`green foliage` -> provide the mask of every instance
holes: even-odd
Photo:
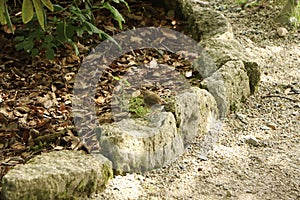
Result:
[[[0,22],[2,25],[6,25],[7,24],[11,31],[14,32],[13,26],[10,18],[7,4],[7,0],[0,0]]]
[[[242,6],[246,4],[248,1],[249,0],[236,0],[236,3]]]
[[[138,97],[131,98],[129,102],[129,112],[135,117],[139,118],[143,117],[150,112],[148,108],[144,106],[144,102],[142,97],[138,96]]]
[[[6,1],[4,0],[0,0],[0,22],[1,24],[5,24],[7,23],[6,20],[5,13],[7,8],[6,3]]]
[[[119,28],[122,29],[122,23],[126,21],[125,20],[115,7],[114,7],[108,2],[104,2],[103,7],[107,9],[113,14],[113,17],[117,22],[118,20]]]
[[[44,143],[40,142],[39,143],[39,144],[32,147],[31,146],[31,150],[36,151],[44,148],[45,147],[49,146],[50,145],[45,142]]]
[[[286,0],[286,4],[285,5],[276,19],[276,22],[279,23],[286,25],[290,25],[294,27],[296,30],[299,26],[300,18],[300,13],[299,8],[300,10],[299,3],[299,2],[295,0]]]
[[[43,5],[47,7],[49,10],[53,11],[53,7],[52,3],[48,0],[32,0],[36,13],[38,21],[42,29],[45,30],[45,12],[43,6]],[[31,6],[27,7],[24,10],[22,7],[22,15],[29,12],[29,14],[28,15],[32,17],[27,19],[27,20],[31,20],[33,16],[33,9],[32,4]],[[24,0],[23,5],[25,1],[26,2],[30,5],[31,3],[31,1],[29,0]],[[27,10],[27,9],[31,9],[32,10]],[[25,24],[24,20],[23,18],[23,21]]]
[[[111,3],[124,3],[129,10],[128,3],[124,0],[107,0],[95,3],[91,0],[78,0],[68,1],[61,5],[49,0],[23,0],[22,7],[22,22],[27,25],[21,29],[17,29],[17,35],[14,40],[16,43],[16,50],[23,50],[35,56],[41,53],[45,55],[49,59],[53,59],[55,55],[55,51],[61,46],[67,44],[72,45],[77,56],[79,53],[76,43],[80,38],[85,38],[89,35],[98,35],[100,39],[112,38],[110,36],[100,29],[95,26],[95,19],[93,13],[95,10],[106,9],[110,11],[113,17],[118,23],[120,29],[123,29],[122,24],[126,21],[119,12]],[[14,29],[9,12],[10,4],[7,4],[7,0],[0,0],[0,24],[9,26],[10,31],[14,33]],[[11,15],[14,22],[16,22],[18,17],[13,15]],[[40,27],[41,28],[37,28],[37,21]],[[47,8],[51,13],[46,12]]]
[[[298,4],[296,8],[293,12],[291,18],[290,16],[291,25],[295,28],[293,29],[298,29],[300,25],[300,4]]]
[[[31,29],[27,37],[22,36],[18,36],[13,40],[17,43],[15,47],[18,50],[25,50],[26,52],[31,54],[31,56],[35,56],[39,54],[39,53],[42,48],[45,52],[45,56],[49,59],[53,59],[55,54],[54,48],[58,48],[57,47],[54,42],[54,37],[51,35],[45,35],[45,33],[40,29]]]
[[[36,15],[39,23],[42,29],[45,30],[45,15],[44,6],[46,6],[51,12],[54,9],[52,4],[50,0],[23,0],[22,7],[22,20],[25,24],[31,21],[33,17],[34,13],[34,9],[35,9]],[[10,17],[8,10],[7,0],[0,0],[0,21],[2,25],[8,24],[9,27],[12,32],[14,32]]]

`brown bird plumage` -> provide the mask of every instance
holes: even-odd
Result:
[[[163,104],[163,102],[161,98],[155,93],[151,91],[147,90],[143,90],[145,91],[142,91],[144,102],[147,107],[151,107],[158,104],[159,105]]]

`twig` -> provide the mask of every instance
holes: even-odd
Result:
[[[262,96],[262,98],[271,98],[276,97],[286,99],[294,102],[298,102],[300,101],[289,97],[278,95],[265,95],[267,96]]]

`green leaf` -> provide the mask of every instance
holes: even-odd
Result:
[[[120,2],[125,4],[128,10],[130,11],[130,9],[128,3],[124,0],[114,0],[112,1],[116,3],[120,3]]]
[[[120,43],[119,45],[116,40],[111,37],[111,36],[104,32],[105,31],[100,30],[99,38],[100,36],[101,39],[105,38],[103,39],[107,39],[112,42],[118,47],[120,51],[123,51],[121,45],[120,47]]]
[[[6,7],[5,0],[0,0],[0,23],[3,25],[7,24],[7,22],[4,14],[5,12]]]
[[[32,0],[23,0],[22,7],[22,20],[24,24],[25,22],[25,24],[29,22],[33,18],[34,12],[33,7]]]
[[[122,29],[122,23],[126,21],[125,20],[123,17],[116,8],[111,5],[107,2],[106,1],[103,5],[103,7],[109,10],[111,10],[109,11],[113,14],[113,18],[118,22],[120,29]]]
[[[73,41],[70,38],[69,39],[66,33],[67,32],[66,28],[67,30],[66,26],[67,28],[67,23],[65,21],[60,23],[57,25],[56,32],[56,36],[57,34],[56,40],[60,41],[62,44],[66,42]]]
[[[24,49],[24,47],[25,43],[23,42],[16,44],[15,47],[17,51],[22,50],[20,49]]]
[[[88,31],[86,27],[84,26],[80,26],[82,27],[79,27],[75,29],[77,36],[82,37],[83,33],[86,31]]]
[[[70,38],[68,42],[73,46],[73,47],[75,51],[75,53],[78,57],[79,54],[79,51],[77,46]]]
[[[79,27],[75,26],[73,26],[67,23],[66,26],[67,26],[66,29],[66,37],[69,38],[73,38],[77,29],[78,29],[82,26]]]
[[[118,81],[120,80],[120,78],[116,76],[113,76],[113,80],[114,79]]]
[[[58,37],[58,41],[59,39],[62,43],[66,42],[72,45],[75,51],[76,55],[79,55],[79,51],[77,46],[71,39],[67,37],[66,32],[66,22],[61,22],[63,23],[58,24],[56,34],[57,32]]]
[[[18,51],[22,49],[23,49],[27,52],[29,52],[33,49],[34,45],[34,42],[30,40],[26,40],[28,39],[24,40],[24,41],[19,43],[15,45],[16,50],[18,50]]]
[[[50,60],[54,59],[55,53],[53,49],[51,48],[47,48],[45,54],[46,57]]]
[[[4,15],[9,28],[14,35],[14,29],[9,15],[8,8],[5,2],[4,1],[5,13]]]
[[[39,23],[43,30],[45,31],[45,21],[44,10],[42,6],[42,4],[40,0],[32,0],[34,5],[38,20]]]
[[[16,36],[13,41],[15,42],[19,42],[24,41],[25,37],[23,36]]]
[[[35,48],[34,47],[31,51],[31,56],[34,57],[39,54],[39,50]]]
[[[61,6],[57,4],[55,4],[53,5],[54,9],[55,12],[59,12],[65,9]]]
[[[79,20],[81,22],[85,21],[89,21],[89,18],[88,20],[87,16],[84,15],[83,10],[82,10],[75,6],[70,6],[70,12],[74,15],[74,19]]]
[[[129,11],[130,13],[130,8],[128,4],[125,0],[120,0],[120,2],[124,3]]]
[[[61,22],[57,24],[56,31],[57,39],[62,42],[64,42],[66,40],[65,27],[65,22]]]
[[[34,42],[30,40],[26,41],[24,41],[24,49],[26,52],[30,52],[34,47]]]
[[[53,5],[50,0],[41,0],[43,4],[44,5],[51,11],[52,11],[53,13],[54,9]]]
[[[36,40],[43,39],[45,36],[45,32],[39,28],[37,28],[36,31],[33,32],[33,34],[29,35],[29,38],[32,38],[32,40]]]
[[[45,38],[45,43],[49,43],[53,41],[53,36],[51,35],[47,35]]]
[[[85,25],[90,29],[92,33],[94,33],[99,34],[100,32],[100,30],[95,26],[91,23],[87,21],[85,21],[84,24]]]

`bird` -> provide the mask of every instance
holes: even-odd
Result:
[[[160,96],[155,93],[149,90],[144,90],[142,91],[144,103],[148,108],[159,107],[161,110],[163,107],[164,102]]]

